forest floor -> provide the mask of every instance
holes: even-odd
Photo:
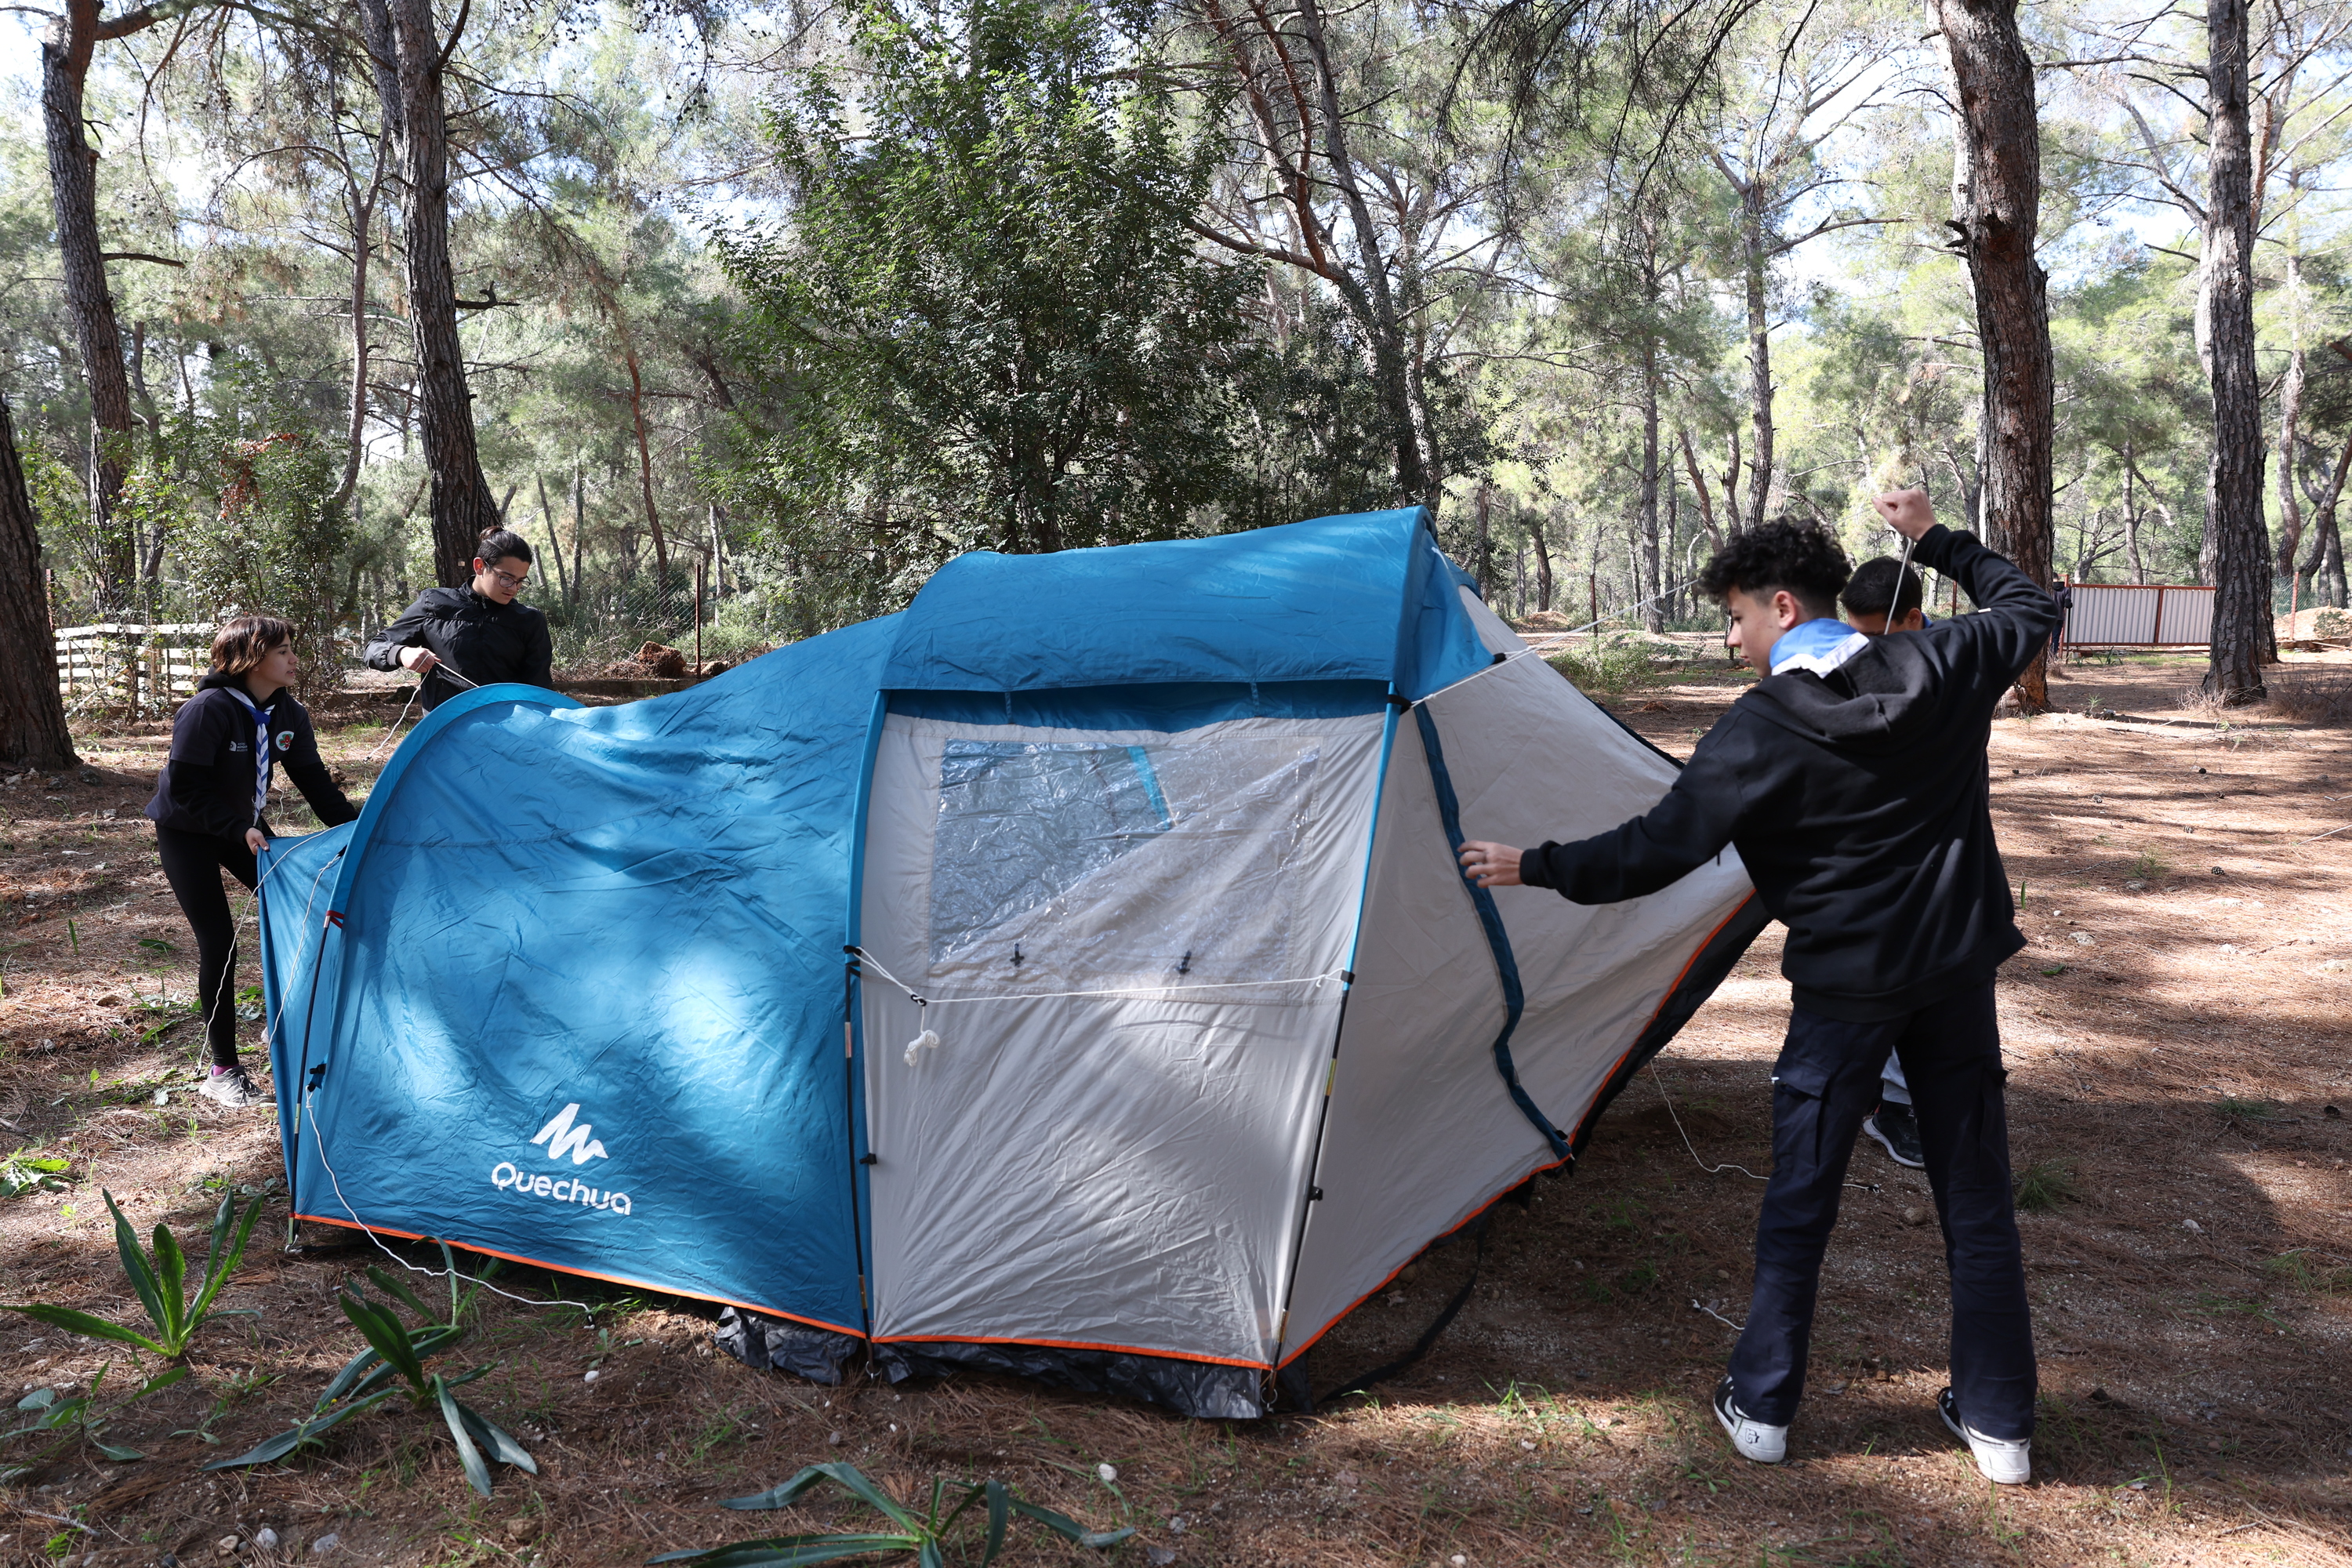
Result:
[[[611,1563],[786,1529],[855,1529],[874,1517],[828,1500],[793,1514],[719,1514],[713,1500],[773,1484],[812,1460],[851,1460],[907,1496],[934,1477],[997,1477],[1095,1527],[1138,1530],[1110,1561],[1158,1564],[1905,1563],[2352,1563],[2352,655],[2291,655],[2274,710],[2221,715],[2183,705],[2198,660],[2094,656],[2052,689],[2067,712],[1995,724],[1992,805],[2031,944],[1998,981],[2043,1398],[2032,1486],[1996,1492],[1938,1426],[1947,1293],[1924,1182],[1864,1142],[1825,1274],[1811,1388],[1781,1468],[1734,1458],[1705,1405],[1742,1313],[1758,1186],[1744,1173],[1768,1165],[1768,1081],[1788,1002],[1770,934],[1606,1117],[1571,1179],[1538,1181],[1528,1206],[1497,1205],[1472,1300],[1425,1360],[1371,1394],[1253,1423],[1207,1423],[992,1376],[824,1389],[714,1354],[704,1308],[531,1273],[501,1276],[507,1289],[595,1300],[597,1315],[485,1296],[468,1360],[496,1363],[468,1397],[538,1454],[537,1478],[500,1469],[494,1501],[475,1498],[438,1420],[396,1405],[352,1422],[297,1464],[204,1476],[195,1466],[293,1424],[358,1342],[332,1295],[373,1254],[288,1255],[267,1220],[226,1300],[257,1311],[204,1331],[187,1379],[112,1415],[103,1440],[146,1456],[118,1463],[77,1445],[0,1487],[0,1564],[294,1563]],[[0,1199],[0,1291],[138,1321],[99,1193],[110,1188],[137,1224],[200,1233],[224,1189],[261,1189],[278,1173],[274,1118],[196,1098],[192,948],[139,818],[168,739],[153,723],[81,733],[86,769],[0,784],[0,1146],[70,1161],[62,1189]],[[1466,1276],[1470,1247],[1439,1249],[1317,1347],[1313,1373],[1325,1389],[1407,1346]],[[10,1315],[0,1319],[0,1410],[38,1388],[86,1394],[110,1361],[98,1406],[112,1408],[138,1374],[111,1350]],[[1657,744],[1684,752],[1744,682],[1706,659],[1628,682],[1610,705]],[[363,785],[388,713],[322,727],[329,756]],[[1017,1523],[1006,1563],[1102,1560]],[[24,1437],[0,1445],[0,1466],[33,1456]]]

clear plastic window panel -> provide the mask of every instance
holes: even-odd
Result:
[[[929,894],[929,953],[934,980],[972,981],[974,989],[1025,991],[1108,984],[1183,984],[1289,979],[1297,861],[1313,812],[1321,763],[1319,738],[1274,734],[1158,744],[950,739],[941,758]]]

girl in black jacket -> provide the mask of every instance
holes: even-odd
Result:
[[[257,886],[257,855],[272,835],[262,816],[273,763],[281,763],[323,824],[330,826],[354,820],[359,813],[333,783],[319,754],[308,712],[285,689],[299,673],[290,623],[274,617],[247,615],[223,625],[213,642],[210,671],[176,717],[170,755],[145,815],[157,825],[159,853],[167,879],[197,939],[199,960],[198,998],[206,1020],[212,1067],[200,1092],[223,1104],[241,1107],[264,1098],[236,1059],[234,994],[235,926],[218,872],[225,868],[249,889]]]
[[[369,642],[362,656],[368,667],[386,672],[404,668],[421,676],[424,705],[427,710],[467,688],[508,681],[551,688],[551,639],[544,614],[516,600],[525,585],[533,558],[531,547],[519,535],[500,528],[482,533],[470,584],[427,589],[403,615]]]

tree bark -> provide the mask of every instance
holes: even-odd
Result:
[[[1768,258],[1761,180],[1753,178],[1739,189],[1747,321],[1749,341],[1752,447],[1747,521],[1750,529],[1759,526],[1764,520],[1774,458],[1775,429],[1769,331]]]
[[[20,463],[11,414],[5,398],[0,398],[0,764],[62,768],[77,763],[58,689],[54,638],[43,590],[36,519]]]
[[[620,316],[614,301],[614,319],[621,331],[621,342],[631,387],[631,398],[635,442],[638,453],[642,499],[656,558],[657,590],[666,595],[670,583],[667,540],[655,499],[639,359],[626,323]],[[1050,548],[1059,548],[1057,538]]]
[[[2134,584],[2145,584],[2147,580],[2139,540],[2141,518],[2134,490],[2136,473],[2130,447],[2127,443],[2125,451],[2125,483],[2124,515],[2127,556]]]
[[[99,599],[103,609],[119,610],[131,603],[138,564],[137,542],[117,529],[114,518],[134,424],[119,323],[114,310],[98,225],[96,173],[99,155],[85,138],[84,89],[96,42],[142,30],[158,18],[146,7],[110,21],[100,20],[100,0],[69,0],[42,46],[42,111],[63,291],[83,365],[93,427],[89,503]]]
[[[1957,247],[1969,262],[1984,364],[1980,482],[1985,538],[2037,584],[2048,584],[2053,550],[2053,365],[2048,325],[2046,277],[2035,256],[2041,189],[2034,68],[2019,34],[2014,0],[1936,0],[1955,79],[1967,180],[1955,179]],[[2046,649],[2022,673],[2018,687],[2028,711],[2047,709]]]
[[[1536,571],[1538,611],[1551,610],[1555,588],[1555,577],[1542,513],[1530,513],[1528,527]]]
[[[2208,473],[2207,536],[2211,547],[2215,599],[2206,690],[2230,705],[2258,701],[2266,696],[2260,666],[2276,660],[2271,610],[2271,567],[2263,509],[2263,450],[2253,315],[2252,243],[2252,146],[2247,77],[2248,18],[2246,0],[2208,0],[2209,199],[2201,279],[2207,309],[2215,434]]]
[[[1298,0],[1297,15],[1317,78],[1326,158],[1356,233],[1362,274],[1358,289],[1345,291],[1360,295],[1374,353],[1376,386],[1392,429],[1399,491],[1406,500],[1434,505],[1409,384],[1403,340],[1379,235],[1350,157],[1338,94],[1337,77],[1317,0]]]
[[[1663,633],[1664,626],[1661,575],[1660,542],[1659,352],[1654,326],[1643,345],[1643,455],[1640,479],[1640,546],[1635,598],[1643,603],[1642,622],[1646,632]],[[1656,286],[1654,272],[1650,279],[1653,309],[1655,303]]]
[[[466,378],[449,247],[446,117],[442,79],[444,46],[435,33],[430,0],[359,0],[362,26],[385,123],[398,146],[408,310],[416,361],[415,401],[429,481],[436,576],[443,586],[457,586],[468,580],[481,533],[499,525],[498,506],[481,470]]]
[[[1700,520],[1711,548],[1720,550],[1725,541],[1717,522],[1713,502],[1707,483],[1702,474],[1687,428],[1677,426],[1677,437],[1686,471],[1692,484],[1700,511]]]

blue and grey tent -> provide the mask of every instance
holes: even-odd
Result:
[[[1530,654],[1440,553],[1423,511],[1400,510],[1181,542],[950,561],[904,612],[790,646],[675,696],[593,710],[540,689],[488,687],[443,704],[401,743],[354,824],[274,847],[263,888],[265,969],[288,1180],[296,1214],[731,1305],[739,1354],[827,1377],[862,1343],[895,1375],[986,1365],[1153,1397],[1203,1415],[1258,1415],[1275,1374],[1421,1252],[1536,1172],[1571,1161],[1608,1098],[1697,1007],[1762,921],[1732,855],[1653,897],[1600,909],[1470,888],[1453,862],[1465,837],[1526,842],[1600,831],[1656,801],[1675,768]]]

